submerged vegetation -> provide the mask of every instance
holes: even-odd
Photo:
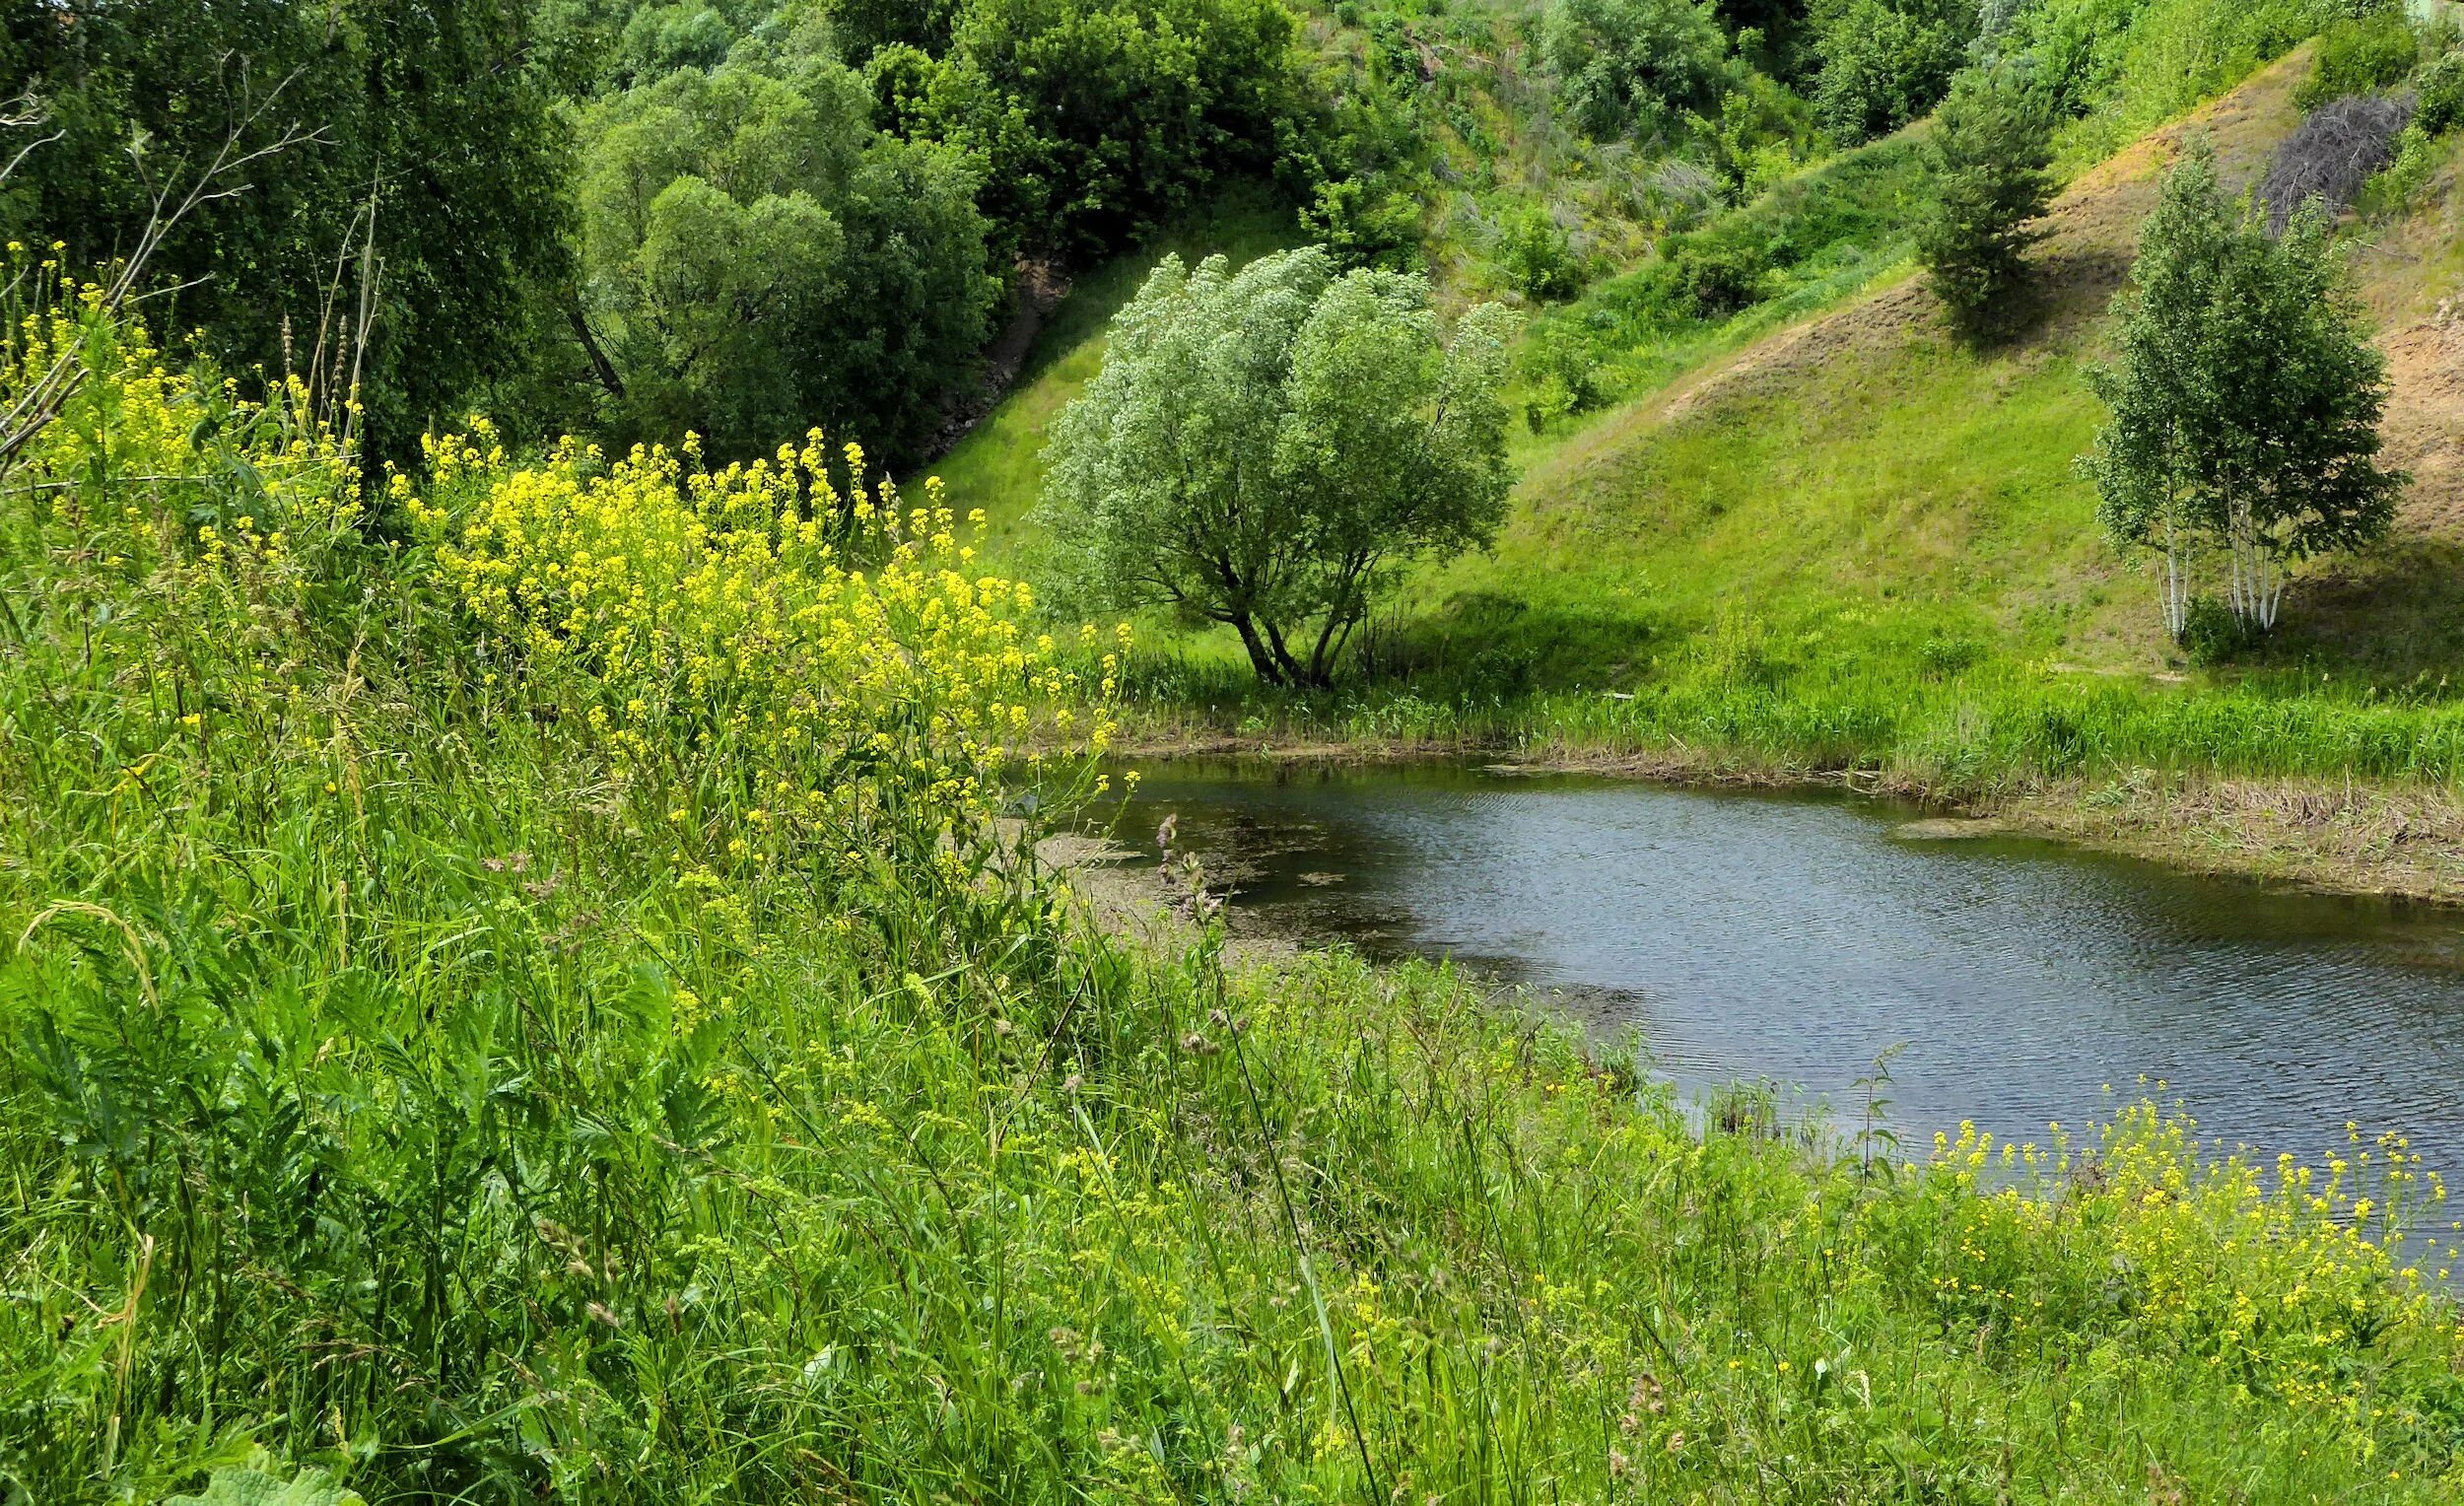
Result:
[[[1,1063],[0,1476],[22,1500],[674,1498],[1322,1499],[2446,1499],[2464,1471],[2464,1349],[2438,1279],[2445,1192],[2397,1141],[2357,1145],[2318,1169],[2208,1160],[2188,1125],[2146,1110],[2022,1148],[1964,1132],[1906,1163],[1877,1128],[1847,1145],[1803,1138],[1745,1096],[1694,1126],[1629,1069],[1433,972],[1319,957],[1263,974],[1228,969],[1195,892],[1179,939],[1132,949],[1093,932],[1032,847],[1037,795],[1066,801],[1107,733],[1111,643],[1038,638],[1015,584],[977,577],[946,507],[854,485],[819,441],[753,466],[572,447],[522,465],[478,432],[433,443],[433,477],[392,483],[411,534],[379,541],[360,529],[353,457],[295,385],[257,405],[166,361],[135,327],[74,308],[28,328],[12,381],[73,350],[81,382],[0,490],[8,665],[0,680],[0,772],[12,792],[0,881]]]

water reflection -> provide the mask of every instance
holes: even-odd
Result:
[[[2435,1166],[2464,1167],[2464,925],[2446,913],[2204,879],[2024,840],[1906,841],[1893,833],[1916,813],[1869,801],[1681,791],[1624,783],[1437,767],[1333,770],[1171,766],[1151,770],[1121,830],[1146,835],[1166,811],[1180,813],[1182,840],[1232,883],[1243,924],[1311,939],[1345,939],[1373,956],[1443,955],[1539,988],[1599,1028],[1640,1027],[1661,1069],[1691,1091],[1740,1077],[1770,1077],[1844,1106],[1875,1054],[1901,1041],[1894,1093],[1901,1128],[1926,1131],[1969,1118],[2000,1135],[2042,1138],[2047,1124],[2105,1113],[2107,1084],[2126,1096],[2160,1078],[2216,1138],[2308,1156],[2343,1138],[2345,1121],[2409,1134]]]

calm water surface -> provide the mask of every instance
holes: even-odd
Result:
[[[2408,1134],[2432,1165],[2464,1170],[2464,921],[2451,913],[2206,879],[2019,839],[1914,841],[1898,832],[1917,812],[1870,800],[1681,791],[1623,782],[1426,766],[1339,770],[1171,765],[1149,771],[1117,835],[1151,856],[1155,823],[1177,811],[1182,839],[1230,887],[1239,925],[1313,941],[1345,941],[1376,957],[1445,956],[1521,984],[1603,1031],[1638,1027],[1660,1070],[1691,1094],[1736,1079],[1768,1078],[1845,1111],[1875,1055],[1898,1042],[1892,1117],[1906,1136],[1971,1120],[2003,1136],[2043,1139],[2048,1122],[2083,1123],[2161,1080],[2213,1139],[2310,1157],[2343,1140],[2345,1122]]]

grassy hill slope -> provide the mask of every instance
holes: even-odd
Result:
[[[2044,299],[2033,327],[2008,347],[1979,355],[1949,337],[1920,282],[1907,279],[1763,341],[1583,433],[1526,474],[1516,515],[1493,559],[1467,561],[1422,582],[1410,628],[1427,662],[1512,644],[1538,686],[1618,686],[1673,640],[1753,621],[1782,636],[1821,636],[1833,649],[1869,638],[1959,639],[1981,651],[2093,670],[2161,670],[2165,661],[2148,587],[2118,560],[2093,525],[2093,491],[2071,467],[2093,437],[2097,409],[2083,380],[2164,162],[2194,132],[2210,137],[2228,175],[2249,179],[2298,118],[2290,97],[2307,65],[2299,53],[2265,70],[2236,92],[2083,175],[2060,199],[2036,257]],[[2456,329],[2437,298],[2452,291],[2457,183],[2451,167],[2429,209],[2363,244],[2356,269],[2387,331],[2397,393],[2386,426],[2391,452],[2420,474],[2395,544],[2364,561],[2316,571],[2294,590],[2286,639],[2271,655],[2401,677],[2464,658],[2454,606]]]
[[[1537,417],[1514,441],[1525,475],[1497,552],[1421,575],[1372,636],[1375,660],[1442,699],[1634,687],[1655,662],[1737,633],[1899,653],[1912,642],[1951,660],[1993,656],[2095,671],[2169,672],[2146,588],[2093,528],[2091,489],[2072,470],[2097,420],[2083,378],[2165,161],[2191,132],[2211,137],[2228,173],[2247,180],[2299,117],[2290,96],[2309,64],[2295,52],[2224,97],[2082,174],[2061,198],[2037,252],[2043,307],[2019,339],[1980,355],[1950,337],[1907,260],[1901,231],[1917,195],[1904,137],[1875,143],[1814,169],[1711,229],[1819,245],[1774,273],[1774,297],[1731,317],[1655,325],[1632,314],[1654,261],[1534,320],[1514,402],[1551,414],[1554,351],[1568,350],[1610,391],[1636,394],[1603,413]],[[2437,300],[2456,286],[2457,178],[2451,164],[2426,209],[2375,238],[2356,259],[2372,309],[2384,320],[2397,387],[2387,426],[2391,455],[2421,476],[2397,542],[2367,560],[2314,573],[2298,585],[2276,657],[2411,677],[2456,658],[2449,515],[2464,512],[2441,418],[2455,402],[2454,324]],[[960,501],[988,511],[987,555],[1009,561],[1028,551],[1048,425],[1101,364],[1101,327],[1165,250],[1253,256],[1294,239],[1271,208],[1235,199],[1163,244],[1114,263],[1070,292],[1009,395],[935,467]],[[1164,632],[1174,656],[1225,668],[1223,684],[1181,689],[1205,701],[1242,693],[1230,645]]]

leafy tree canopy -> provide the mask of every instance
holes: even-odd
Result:
[[[1378,585],[1404,560],[1486,545],[1502,517],[1508,486],[1499,386],[1513,315],[1494,304],[1472,309],[1445,340],[1421,277],[1370,269],[1339,274],[1328,253],[1312,247],[1263,258],[1236,272],[1218,255],[1192,270],[1168,256],[1113,324],[1105,368],[1055,428],[1043,510],[1054,535],[1061,595],[1113,608],[1161,603],[1236,629],[1259,675],[1269,683],[1324,685]]]
[[[970,373],[999,288],[987,265],[988,225],[976,206],[977,169],[954,149],[877,133],[867,86],[809,31],[775,46],[746,41],[717,70],[684,69],[597,102],[582,113],[586,162],[581,189],[582,272],[568,322],[602,395],[606,424],[622,440],[699,431],[722,453],[751,453],[817,424],[909,457],[925,445],[940,421],[942,397]]]
[[[102,264],[135,245],[165,190],[187,188],[227,145],[241,157],[295,136],[294,145],[259,160],[177,225],[150,265],[160,283],[180,288],[173,318],[208,330],[221,358],[239,368],[321,365],[310,376],[346,385],[364,283],[368,293],[368,347],[357,359],[370,449],[381,458],[407,457],[419,433],[475,384],[520,364],[521,303],[531,276],[555,273],[565,253],[570,142],[552,107],[555,82],[531,57],[521,9],[496,5],[362,0],[310,7],[270,0],[0,0],[0,94],[41,100],[46,117],[34,136],[58,135],[29,153],[0,197],[0,230],[22,241],[64,240],[70,266]]]
[[[2195,559],[2209,548],[2228,555],[2228,604],[2247,629],[2272,628],[2289,560],[2364,545],[2385,533],[2406,476],[2377,467],[2377,425],[2387,391],[2383,356],[2359,332],[2360,308],[2347,284],[2324,216],[2311,209],[2296,215],[2281,240],[2270,238],[2256,206],[2227,199],[2204,143],[2167,173],[2157,208],[2144,224],[2113,363],[2090,376],[2111,413],[2084,466],[2099,487],[2101,521],[2117,543],[2160,549],[2166,566],[2166,625],[2177,638],[2186,630]]]

